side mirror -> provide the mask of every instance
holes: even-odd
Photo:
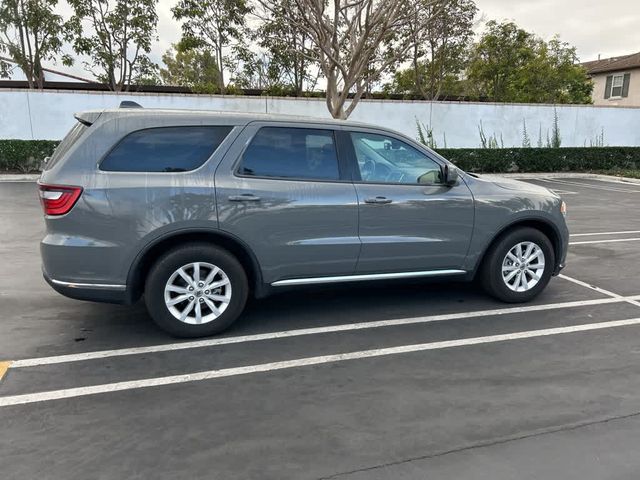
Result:
[[[457,184],[459,176],[458,168],[449,165],[445,165],[444,170],[444,183],[449,186],[453,186]]]

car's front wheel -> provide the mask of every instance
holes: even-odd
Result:
[[[173,335],[181,337],[199,337],[215,334],[229,327],[238,317],[245,306],[248,294],[248,281],[242,266],[235,257],[225,250],[205,244],[195,243],[179,247],[167,253],[156,262],[148,274],[145,286],[145,300],[149,313],[157,324],[164,330]]]
[[[522,227],[513,230],[502,236],[490,249],[485,258],[481,273],[482,285],[488,293],[502,301],[512,303],[526,302],[537,296],[546,286],[551,278],[555,262],[554,249],[548,237],[536,228]]]

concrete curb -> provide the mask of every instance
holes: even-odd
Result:
[[[483,177],[503,177],[517,179],[538,179],[557,178],[594,179],[613,183],[640,184],[640,179],[627,177],[590,173],[578,173],[559,172],[555,173],[517,173],[495,174],[482,174]]]
[[[0,182],[35,182],[40,178],[40,174],[0,174]]]

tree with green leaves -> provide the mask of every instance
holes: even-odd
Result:
[[[244,41],[247,34],[246,17],[252,10],[247,0],[179,0],[176,6],[171,9],[175,19],[182,21],[183,43],[191,48],[208,48],[213,52],[216,64],[219,72],[218,89],[220,93],[224,93],[226,86],[225,72],[237,69],[240,63],[250,59],[250,52]]]
[[[579,65],[575,47],[561,41],[557,36],[547,42],[537,39],[534,50],[535,54],[532,60],[524,65],[513,80],[513,90],[512,101],[526,103],[577,103],[582,104],[591,103],[591,95],[593,88],[593,84],[583,66]]]
[[[459,84],[458,75],[464,68],[468,46],[473,36],[474,19],[477,13],[477,8],[473,0],[452,0],[438,4],[427,0],[416,0],[421,8],[414,8],[402,34],[411,37],[413,45],[410,52],[411,67],[394,73],[393,81],[385,86],[385,92],[409,94],[436,101],[442,94],[458,94]],[[426,28],[422,27],[426,22]]]
[[[287,17],[293,25],[308,35],[316,53],[309,56],[313,61],[317,61],[322,74],[326,79],[326,102],[328,110],[334,118],[347,119],[367,90],[385,72],[403,62],[415,42],[415,38],[401,34],[412,16],[423,15],[419,29],[427,28],[431,14],[423,8],[425,4],[400,0],[335,0],[331,2],[314,0],[292,0],[292,14]],[[279,0],[258,0],[262,7],[276,15]],[[426,0],[426,4],[445,3],[451,0]]]
[[[290,21],[291,15],[296,15],[295,0],[275,0],[271,10],[264,10],[259,15],[262,21],[254,34],[259,46],[266,51],[266,55],[262,55],[258,61],[265,65],[264,59],[269,58],[267,74],[272,84],[280,84],[283,88],[292,90],[295,95],[301,96],[305,90],[310,90],[314,88],[318,78],[317,69],[317,64],[313,59],[318,56],[310,37],[306,31],[298,27],[299,18],[294,22]]]
[[[156,75],[157,67],[148,57],[156,36],[158,17],[156,11],[157,0],[67,0],[75,12],[72,18],[76,34],[73,44],[76,53],[87,55],[90,60],[84,63],[85,69],[91,73],[100,81],[107,84],[112,91],[127,90],[132,83],[154,83],[149,79]]]
[[[476,87],[478,96],[482,96],[498,102],[505,102],[510,101],[514,94],[514,81],[518,73],[528,64],[534,60],[535,54],[535,37],[512,22],[498,23],[494,21],[489,21],[484,32],[478,42],[472,47],[468,69],[468,78],[471,84]]]
[[[547,42],[520,28],[512,22],[499,23],[490,21],[480,39],[471,49],[467,74],[468,84],[472,95],[499,102],[548,103],[590,103],[593,85],[584,68],[579,65],[575,48],[561,41],[556,37]]]
[[[189,48],[180,42],[176,44],[161,57],[165,67],[160,69],[160,78],[163,84],[169,85],[190,87],[194,92],[203,93],[214,93],[218,91],[220,75],[214,54],[209,50],[205,48]]]
[[[437,72],[432,68],[435,64],[425,61],[405,69],[395,71],[390,82],[385,83],[382,87],[383,93],[394,95],[402,95],[412,98],[419,98],[427,100],[443,100],[449,97],[460,97],[466,95],[466,85],[465,81],[459,78],[460,73],[452,71],[444,74],[441,78],[437,80],[437,84],[432,84],[429,79]],[[430,84],[436,87],[432,90],[429,88],[425,89],[422,87]]]
[[[244,58],[241,66],[238,70],[234,78],[234,86],[239,88],[263,90],[267,92],[276,92],[283,91],[287,89],[282,66],[275,62],[273,57],[265,52],[249,52],[249,55]]]
[[[58,4],[58,0],[1,0],[0,5],[0,52],[8,56],[8,60],[15,63],[25,75],[29,88],[43,88],[45,79],[43,68],[43,61],[55,61],[61,53],[63,42],[68,33],[69,27],[60,14],[55,13]],[[0,60],[0,76],[7,77],[12,69],[11,63]],[[72,65],[72,58],[67,55],[62,55],[62,62],[66,65]]]

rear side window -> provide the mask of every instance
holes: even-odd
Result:
[[[244,152],[239,170],[240,175],[252,176],[324,180],[339,180],[338,162],[333,131],[317,129],[274,127],[265,127],[260,129]]]
[[[78,121],[72,128],[57,147],[51,157],[47,162],[44,167],[45,170],[49,170],[61,158],[66,154],[77,141],[83,133],[88,127]]]
[[[182,172],[194,170],[199,167],[212,155],[229,133],[232,127],[226,126],[194,126],[192,127],[166,127],[154,128],[133,132],[120,141],[103,160],[100,165],[100,169],[104,171],[139,172]]]

